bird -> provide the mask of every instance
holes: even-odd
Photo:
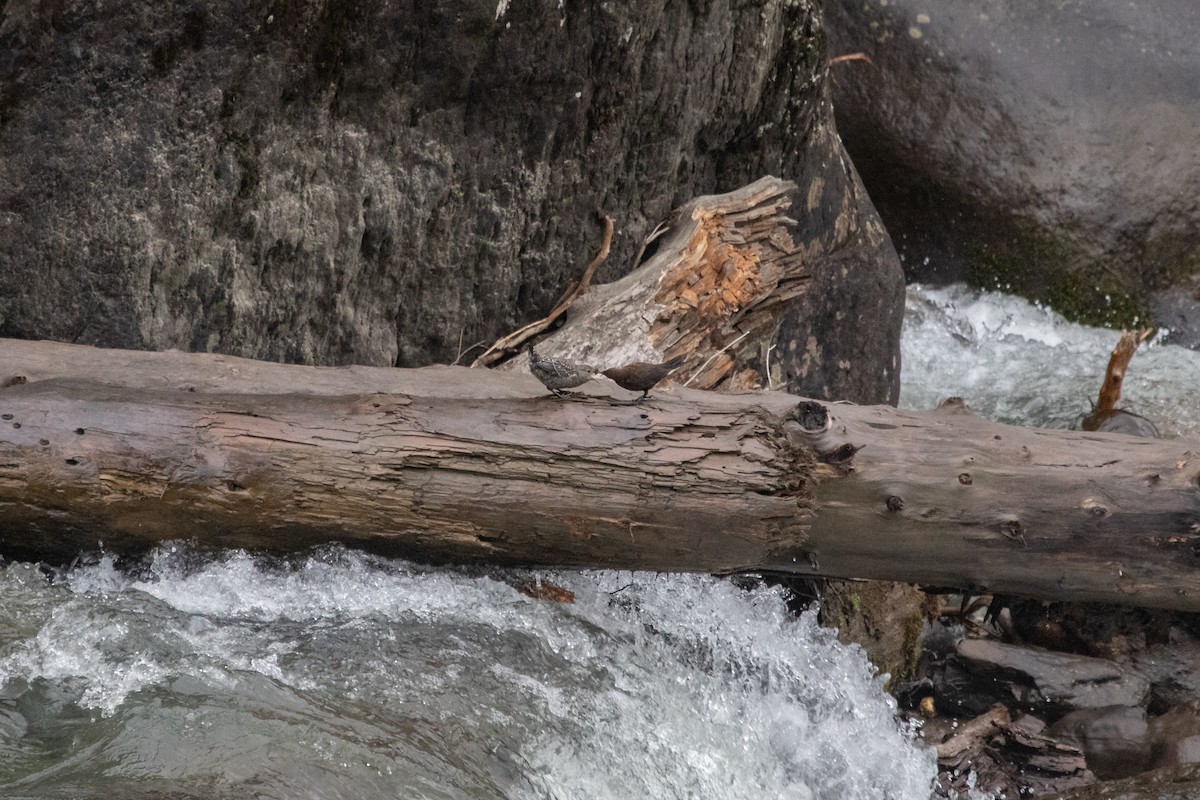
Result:
[[[647,398],[650,390],[670,373],[682,365],[685,360],[685,355],[680,355],[661,363],[635,362],[619,367],[605,369],[601,372],[622,388],[633,391],[642,391],[642,396],[639,400]]]
[[[530,346],[529,357],[530,372],[548,389],[557,396],[563,396],[562,390],[581,385],[589,380],[597,373],[597,369],[590,365],[552,358],[542,357]]]

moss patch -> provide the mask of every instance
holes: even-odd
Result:
[[[1093,256],[1071,242],[1069,232],[1057,238],[1040,231],[1019,231],[971,246],[968,255],[969,266],[968,281],[977,288],[1010,292],[1047,305],[1070,320],[1084,324],[1117,328],[1131,327],[1148,319],[1148,306],[1137,276],[1117,266],[1098,263]]]
[[[1140,292],[1132,293],[1127,286],[1123,288],[1117,279],[1107,274],[1093,281],[1082,275],[1063,271],[1055,276],[1043,301],[1055,310],[1071,320],[1090,325],[1114,328],[1132,328],[1149,320],[1148,306]]]
[[[821,623],[837,627],[840,641],[858,643],[872,662],[881,672],[889,674],[885,689],[910,677],[914,672],[920,653],[920,636],[925,616],[925,595],[913,586],[874,581],[850,582],[831,580],[826,582],[822,594],[820,615]]]
[[[1139,258],[1146,283],[1151,289],[1160,290],[1171,288],[1182,288],[1187,289],[1200,284],[1200,237],[1194,231],[1162,233],[1146,243]]]

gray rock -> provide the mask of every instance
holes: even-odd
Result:
[[[1200,765],[1186,765],[1180,768],[1156,770],[1120,780],[1101,783],[1056,793],[1055,800],[1194,800],[1200,796]]]
[[[304,363],[414,366],[451,360],[475,342],[488,342],[543,314],[594,254],[601,238],[596,211],[612,212],[619,224],[611,255],[596,280],[610,280],[630,270],[642,238],[677,205],[698,194],[727,191],[769,173],[796,180],[807,191],[802,223],[812,230],[814,282],[783,321],[779,338],[790,385],[811,395],[875,402],[896,399],[902,278],[894,253],[833,128],[820,20],[810,1],[769,0],[750,3],[515,3],[475,0],[278,3],[266,0],[132,4],[12,0],[0,20],[0,335],[148,349],[177,348]]]
[[[1011,700],[1022,706],[1065,713],[1075,709],[1114,706],[1142,707],[1147,700],[1151,684],[1135,672],[1110,660],[1005,644],[988,640],[972,639],[961,642],[956,649],[956,660],[979,681],[989,681],[1008,688]]]
[[[1156,768],[1177,766],[1200,763],[1200,715],[1194,708],[1178,705],[1150,721],[1150,732],[1155,760],[1152,766]]]
[[[1174,641],[1131,653],[1130,665],[1153,684],[1155,705],[1200,708],[1200,672],[1196,668],[1200,661],[1200,643],[1193,641]]]
[[[1166,344],[1175,344],[1193,349],[1200,350],[1200,294],[1177,289],[1171,289],[1156,294],[1152,299],[1152,314],[1157,323],[1169,329],[1162,342]]]
[[[1066,715],[1046,730],[1046,735],[1074,745],[1084,752],[1088,767],[1099,779],[1106,780],[1122,778],[1137,774],[1149,768],[1152,749],[1149,727],[1144,709],[1125,706],[1080,709]]]
[[[1156,426],[1149,419],[1123,409],[1115,409],[1104,416],[1095,430],[1101,432],[1118,433],[1146,438],[1159,438],[1159,433]]]
[[[925,281],[966,280],[983,287],[1008,289],[1039,299],[1074,317],[1128,324],[1136,314],[1146,319],[1153,293],[1170,285],[1188,289],[1193,304],[1200,281],[1200,21],[1191,0],[1139,4],[1118,0],[1046,3],[1033,0],[893,0],[887,2],[837,0],[826,5],[832,55],[864,51],[874,62],[852,61],[835,65],[835,103],[844,140],[905,262],[909,277]]]

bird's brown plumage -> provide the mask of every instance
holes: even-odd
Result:
[[[658,363],[635,362],[619,367],[604,369],[601,373],[610,378],[619,386],[627,390],[643,392],[642,398],[647,397],[650,390],[669,374],[683,364],[686,359],[682,354],[664,362]]]

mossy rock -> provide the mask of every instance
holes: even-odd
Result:
[[[925,616],[925,595],[917,586],[879,581],[848,582],[831,580],[826,582],[821,593],[820,619],[823,624],[837,628],[839,640],[858,644],[880,672],[888,674],[886,689],[912,675],[919,656],[920,632]]]
[[[969,249],[968,282],[978,288],[1013,293],[1047,305],[1070,320],[1088,325],[1127,329],[1149,320],[1148,306],[1136,275],[1123,273],[1115,266],[1105,267],[1083,248],[1073,243],[1068,232],[1059,238],[1035,229],[1011,233],[986,242],[978,242]]]

